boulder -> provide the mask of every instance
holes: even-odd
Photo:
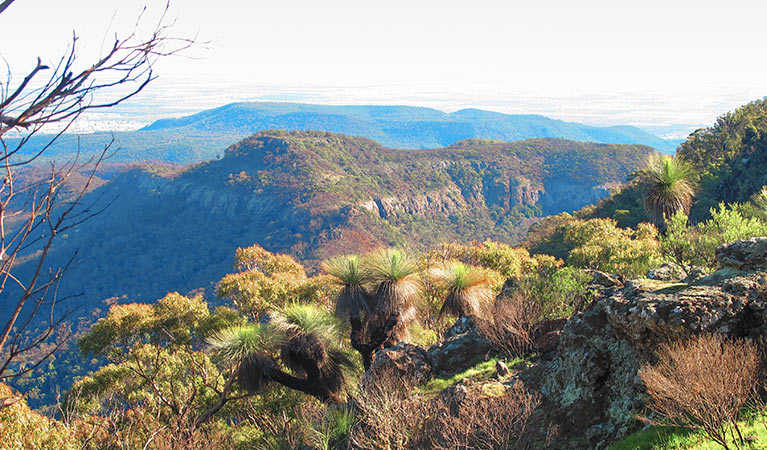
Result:
[[[540,432],[544,435],[549,424],[555,425],[559,433],[559,441],[552,445],[558,448],[603,448],[616,437],[626,433],[633,420],[633,414],[642,405],[636,377],[639,363],[631,345],[624,339],[619,338],[611,327],[608,317],[601,305],[597,303],[590,309],[574,316],[569,320],[561,336],[557,357],[549,361],[542,361],[518,375],[527,388],[541,393],[543,397],[541,408],[545,426]]]
[[[472,318],[463,317],[457,320],[455,324],[444,333],[445,340],[430,347],[428,351],[428,355],[433,364],[434,373],[442,375],[457,373],[467,369],[475,364],[479,358],[483,358],[493,350],[489,341],[480,334]]]
[[[623,287],[624,281],[621,276],[609,274],[601,271],[595,270],[586,270],[593,278],[592,284],[603,287],[608,288],[618,288]]]
[[[734,268],[738,270],[747,270],[763,269],[767,268],[767,237],[754,237],[752,238],[722,245],[716,249],[716,257],[722,266]]]
[[[432,372],[432,363],[430,357],[424,349],[418,346],[403,342],[400,342],[395,346],[377,351],[373,362],[370,367],[363,375],[361,382],[362,385],[369,383],[376,383],[379,378],[385,376],[394,376],[401,379],[407,380],[415,384],[419,384],[428,380]]]

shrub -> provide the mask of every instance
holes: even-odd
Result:
[[[674,215],[668,223],[667,230],[661,241],[661,248],[664,256],[674,260],[689,272],[691,267],[696,266],[712,270],[718,269],[718,265],[715,255],[715,250],[720,245],[756,236],[767,236],[767,223],[755,217],[747,217],[742,214],[740,205],[735,204],[730,206],[720,203],[718,207],[710,210],[712,218],[695,226],[688,226],[688,217],[681,213]]]
[[[500,296],[495,302],[492,311],[488,320],[479,320],[477,324],[479,331],[491,344],[496,350],[502,352],[510,358],[521,357],[530,353],[535,350],[534,341],[537,330],[542,320],[542,310],[541,305],[518,291],[509,295]]]
[[[398,449],[411,448],[412,438],[419,426],[428,414],[425,396],[413,391],[415,384],[412,380],[401,378],[392,373],[383,373],[378,376],[375,383],[362,383],[355,404],[357,421],[351,429],[349,435],[350,448],[365,450]]]
[[[423,425],[418,431],[414,440],[414,448],[426,448],[450,450],[479,449],[484,450],[504,450],[517,447],[521,444],[532,415],[540,402],[540,395],[528,393],[521,382],[517,382],[502,395],[494,396],[467,395],[458,408],[443,396],[437,397],[431,406],[431,411]]]
[[[656,364],[642,366],[639,373],[646,386],[650,399],[649,408],[664,418],[668,424],[702,430],[715,442],[728,449],[728,432],[737,441],[744,442],[737,423],[743,408],[754,396],[758,379],[759,359],[756,346],[746,341],[731,341],[716,335],[704,335],[688,341],[661,346]]]
[[[629,278],[643,277],[649,269],[656,267],[662,262],[657,229],[652,224],[642,223],[637,226],[636,230],[619,228],[615,219],[601,219],[579,220],[569,223],[565,230],[565,241],[573,247],[568,256],[567,261],[572,266],[599,270],[622,275]]]
[[[66,426],[60,422],[43,416],[29,408],[26,401],[22,399],[6,407],[0,408],[0,449],[53,448],[66,450],[71,449],[79,449],[80,445],[73,429]],[[7,398],[15,398],[16,394],[6,385],[0,383],[0,403]]]

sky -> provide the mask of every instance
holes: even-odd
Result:
[[[728,110],[767,94],[767,60],[764,56],[767,2],[686,0],[602,1],[598,0],[472,1],[391,0],[384,2],[333,0],[234,1],[173,0],[168,16],[176,22],[171,32],[177,36],[194,37],[201,43],[182,57],[163,58],[155,66],[160,78],[147,95],[163,101],[167,109],[182,112],[235,100],[260,99],[308,101],[319,103],[391,103],[430,106],[448,111],[472,106],[512,113],[536,113],[594,124],[628,123],[641,125],[706,124]],[[0,18],[4,38],[0,43],[0,53],[14,71],[34,64],[35,55],[51,61],[65,50],[74,29],[79,36],[82,56],[95,55],[115,32],[123,35],[131,30],[143,5],[148,6],[143,25],[152,25],[163,8],[164,1],[108,0],[17,0]]]

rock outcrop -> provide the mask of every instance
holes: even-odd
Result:
[[[723,245],[716,249],[716,256],[720,263],[726,266],[741,270],[746,270],[767,269],[767,237],[754,237],[749,239]]]
[[[570,318],[564,328],[554,358],[544,359],[518,376],[530,390],[539,390],[543,396],[542,413],[546,422],[557,427],[560,434],[557,446],[564,448],[603,448],[636,426],[634,416],[641,408],[644,398],[644,388],[637,372],[642,363],[650,359],[660,344],[704,333],[719,333],[732,337],[761,337],[767,334],[764,312],[767,307],[767,238],[754,238],[722,246],[716,252],[722,268],[714,273],[691,283],[646,279],[621,282],[600,272],[594,272],[594,290],[600,294],[587,310]]]

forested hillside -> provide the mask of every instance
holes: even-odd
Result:
[[[107,209],[62,238],[50,259],[59,265],[77,249],[79,262],[62,281],[63,291],[85,291],[88,304],[108,297],[126,295],[132,299],[151,299],[169,290],[183,291],[206,286],[230,268],[234,248],[257,243],[270,250],[289,253],[310,264],[338,253],[365,250],[381,245],[402,245],[423,248],[448,240],[463,242],[486,238],[518,243],[530,224],[542,216],[577,209],[607,196],[650,151],[647,147],[580,143],[546,139],[509,143],[479,140],[466,141],[438,150],[390,150],[370,140],[320,132],[263,131],[229,148],[222,159],[193,167],[179,174],[140,169],[129,170],[90,194],[84,204],[109,205]]]
[[[723,115],[710,127],[697,130],[678,148],[677,157],[689,163],[693,169],[696,192],[691,205],[689,217],[694,224],[711,217],[711,209],[718,207],[719,203],[744,203],[760,192],[763,186],[767,186],[767,99],[760,99]],[[640,222],[648,220],[642,205],[644,191],[640,183],[631,183],[619,192],[592,208],[586,208],[575,215],[582,218],[602,217],[615,219],[622,227],[634,227]]]

